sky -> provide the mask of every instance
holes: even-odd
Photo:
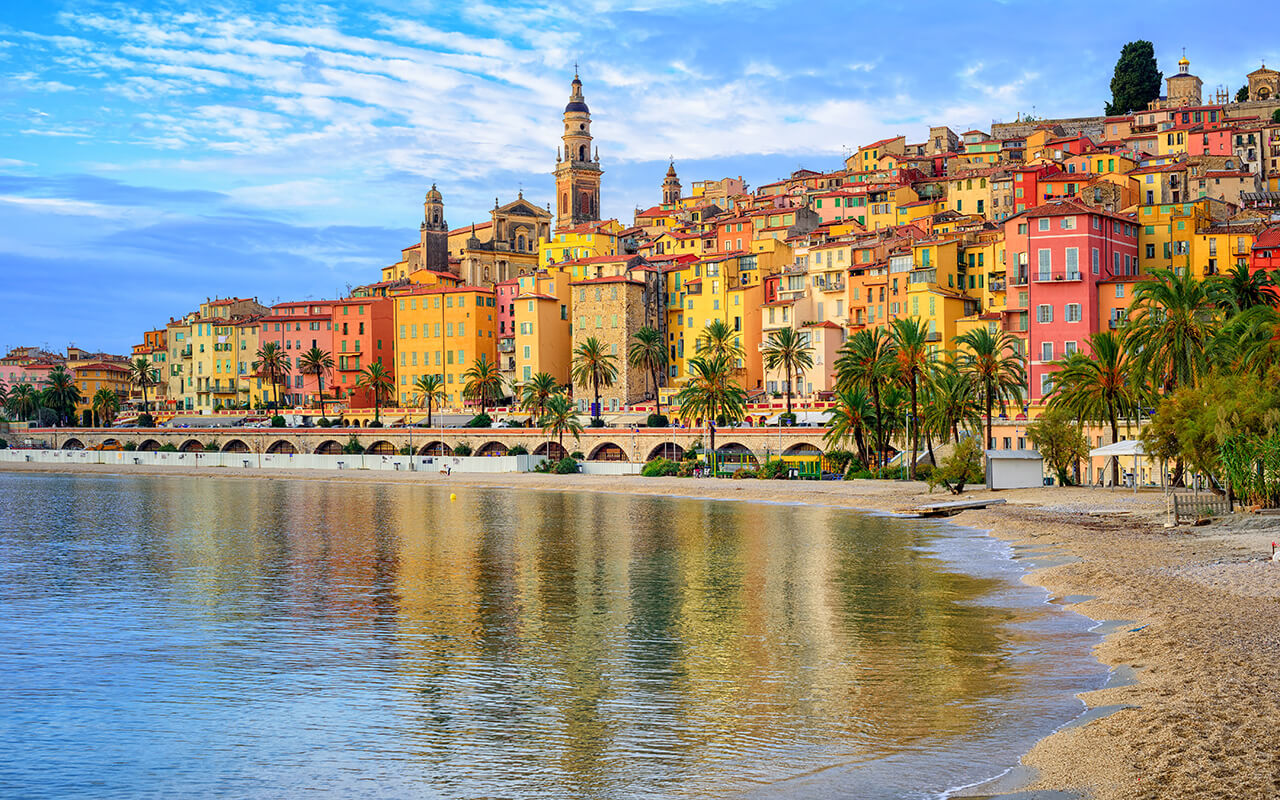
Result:
[[[496,199],[550,202],[561,115],[578,64],[604,171],[601,198],[603,214],[629,221],[636,208],[656,204],[669,156],[685,182],[741,175],[754,187],[800,168],[836,169],[848,149],[894,134],[922,140],[930,125],[947,124],[958,132],[1031,113],[1041,117],[1101,114],[1115,60],[1127,40],[1150,39],[1167,76],[1185,48],[1207,91],[1222,84],[1234,92],[1261,60],[1280,65],[1280,46],[1273,35],[1280,13],[1262,4],[1215,3],[1213,19],[1253,20],[1248,24],[1188,25],[1206,13],[1202,3],[1126,4],[1027,1],[789,3],[703,0],[523,0],[511,3],[414,0],[313,3],[14,0],[0,4],[0,345],[76,346],[126,354],[146,331],[214,296],[255,296],[263,303],[337,297],[350,287],[371,282],[416,238],[424,193],[437,184],[452,228],[485,220]]]

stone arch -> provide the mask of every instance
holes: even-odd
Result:
[[[505,444],[495,441],[490,441],[481,446],[478,450],[475,451],[475,455],[479,457],[492,457],[505,456],[508,452],[508,448]]]
[[[544,456],[552,460],[560,460],[564,458],[568,455],[567,450],[558,442],[553,441],[542,443],[535,448],[532,454]]]
[[[122,445],[120,441],[115,438],[109,437],[102,440],[99,446],[105,449],[111,447],[121,447]]]
[[[384,440],[379,440],[368,447],[365,452],[370,455],[394,455],[396,452],[396,448],[391,442]]]
[[[187,439],[179,448],[180,452],[189,453],[203,452],[205,448],[203,444],[196,439]]]
[[[819,447],[807,442],[798,442],[787,448],[783,453],[783,457],[796,456],[821,456],[823,452]]]
[[[222,452],[227,453],[247,453],[251,451],[248,445],[243,441],[239,439],[230,439],[222,448]]]
[[[618,462],[629,461],[627,454],[623,448],[611,442],[605,442],[596,446],[588,455],[588,461],[613,461]]]
[[[154,452],[159,450],[161,446],[160,442],[154,439],[146,439],[138,446],[138,450],[144,452]]]
[[[579,161],[587,161],[587,149],[586,145],[579,145]]]
[[[685,454],[685,449],[679,445],[671,441],[655,446],[650,452],[646,460],[652,460],[658,458],[666,458],[675,461],[683,461]]]
[[[83,442],[76,438],[70,438],[65,441],[60,449],[67,450],[84,450],[85,446]]]
[[[452,448],[442,441],[433,441],[423,446],[419,451],[419,455],[424,456],[453,456]]]
[[[744,466],[757,466],[758,462],[754,452],[744,445],[737,442],[729,442],[717,446],[717,460],[721,465],[740,464]]]
[[[284,439],[273,442],[265,451],[269,454],[288,454],[292,455],[297,453],[297,449],[293,443]]]
[[[342,454],[342,445],[335,440],[326,440],[319,445],[315,450],[315,454],[330,455],[338,455]]]

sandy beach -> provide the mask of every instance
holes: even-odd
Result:
[[[1071,488],[1046,488],[995,493],[1007,504],[961,513],[951,521],[985,530],[1017,547],[1052,554],[1065,563],[1033,571],[1026,579],[1060,597],[1091,597],[1072,607],[1093,619],[1126,621],[1097,648],[1098,660],[1112,667],[1132,669],[1135,682],[1081,695],[1088,707],[1113,710],[1086,724],[1069,727],[1039,742],[1023,760],[1037,775],[1026,790],[1066,790],[1097,798],[1280,798],[1280,564],[1268,563],[1271,541],[1280,537],[1280,519],[1242,513],[1228,523],[1199,527],[1166,528],[1166,502],[1163,494]],[[877,511],[896,511],[925,502],[954,499],[943,492],[912,491],[897,482],[788,482],[520,474],[497,475],[281,470],[269,474],[225,473],[228,478],[448,484],[461,492],[472,487],[611,492],[764,502],[796,502]],[[6,463],[0,471],[212,476],[207,469]],[[980,488],[965,495],[975,499],[992,496]]]

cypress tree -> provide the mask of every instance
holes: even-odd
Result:
[[[1140,40],[1125,44],[1115,66],[1114,75],[1110,84],[1112,99],[1106,106],[1105,113],[1110,116],[1127,114],[1137,111],[1145,110],[1148,104],[1160,96],[1162,74],[1157,68],[1153,45],[1150,41]]]

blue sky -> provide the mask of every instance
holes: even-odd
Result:
[[[579,62],[605,172],[601,201],[606,215],[629,219],[635,207],[656,203],[667,156],[673,155],[683,181],[742,174],[754,187],[800,167],[835,169],[845,148],[898,133],[921,139],[928,125],[943,123],[961,131],[1033,111],[1040,116],[1099,113],[1120,46],[1135,37],[1152,39],[1166,75],[1185,47],[1205,85],[1237,88],[1262,58],[1280,65],[1280,48],[1270,36],[1280,13],[1258,5],[1215,4],[1213,19],[1254,20],[1246,25],[1186,24],[1206,11],[1202,3],[1139,4],[1007,2],[929,3],[871,2],[803,3],[625,0],[489,2],[178,3],[17,0],[0,9],[0,345],[75,345],[125,353],[145,330],[192,309],[207,296],[256,296],[264,302],[330,297],[376,277],[416,235],[423,193],[437,182],[453,227],[484,219],[495,198],[549,201],[560,120],[574,61]]]

